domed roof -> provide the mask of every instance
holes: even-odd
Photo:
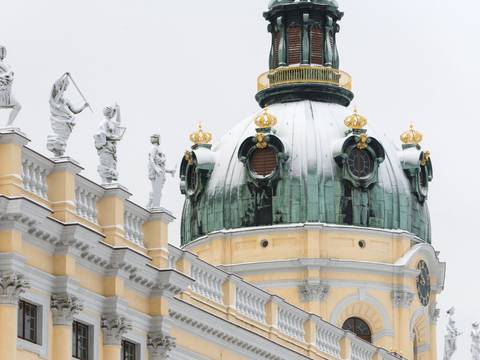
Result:
[[[301,2],[306,2],[313,3],[321,5],[328,5],[336,7],[338,7],[338,2],[335,0],[302,0]],[[292,3],[299,2],[298,0],[270,0],[268,8],[271,9],[276,6],[279,5],[291,4]]]
[[[362,226],[387,229],[400,229],[414,233],[425,241],[430,241],[430,223],[425,191],[418,193],[418,188],[426,190],[431,174],[416,182],[420,160],[425,157],[419,147],[399,148],[369,124],[365,129],[349,131],[343,122],[353,111],[339,105],[305,100],[297,102],[273,104],[267,111],[277,119],[276,125],[269,132],[257,128],[255,123],[258,113],[247,118],[232,129],[216,144],[210,148],[200,147],[192,150],[189,165],[196,164],[198,168],[189,172],[186,160],[182,164],[181,176],[186,197],[182,222],[182,243],[185,244],[216,230],[264,225],[265,218],[272,224],[323,223]],[[350,160],[347,148],[358,152],[369,146],[374,162],[371,169],[378,169],[374,177],[366,181],[359,172],[359,182],[345,168]],[[266,165],[270,160],[277,166],[276,176],[261,174],[252,175],[252,167],[259,161]],[[266,146],[266,140],[279,155],[276,159],[267,157],[254,160],[247,159]],[[363,161],[361,156],[351,161]]]

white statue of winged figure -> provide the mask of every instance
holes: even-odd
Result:
[[[7,124],[7,127],[11,127],[13,124],[18,114],[22,108],[20,104],[12,94],[12,86],[14,78],[14,73],[10,67],[10,66],[5,63],[4,60],[7,54],[7,50],[4,46],[0,46],[0,108],[6,108],[11,110]]]

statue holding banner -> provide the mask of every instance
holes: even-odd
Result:
[[[64,155],[68,140],[76,123],[75,115],[80,113],[90,105],[84,99],[85,103],[81,107],[76,107],[64,96],[69,86],[72,79],[70,73],[65,73],[62,77],[55,82],[52,88],[49,102],[50,106],[50,120],[53,133],[47,137],[47,149],[53,153],[55,157],[60,157]],[[78,88],[76,89],[80,92]]]
[[[120,106],[116,105],[112,107],[105,107],[104,112],[104,118],[100,124],[98,133],[94,135],[95,146],[99,157],[100,163],[97,169],[102,180],[102,184],[110,184],[118,180],[117,161],[117,142],[123,138],[126,128],[121,126]]]
[[[8,65],[4,61],[7,54],[7,50],[4,46],[0,46],[0,108],[12,109],[11,110],[7,124],[7,127],[12,127],[15,120],[22,107],[12,94],[12,85],[14,78],[14,73]]]

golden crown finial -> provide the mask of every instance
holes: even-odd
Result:
[[[411,124],[409,130],[401,134],[400,139],[403,144],[408,145],[419,145],[419,144],[423,139],[423,134],[418,131],[414,128],[413,124]]]
[[[356,106],[354,109],[354,113],[346,118],[343,123],[349,128],[353,130],[356,130],[364,128],[367,124],[368,122],[366,118],[358,113]]]
[[[198,125],[198,130],[195,132],[191,133],[189,137],[191,142],[195,144],[196,145],[203,145],[208,144],[211,142],[212,138],[212,134],[203,130],[201,122],[199,122]]]
[[[257,127],[257,128],[264,129],[270,128],[276,125],[277,123],[277,118],[273,115],[269,113],[268,108],[269,107],[265,107],[262,111],[255,119],[255,123]]]

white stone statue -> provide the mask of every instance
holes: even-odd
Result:
[[[11,110],[7,124],[7,127],[12,127],[13,123],[21,109],[22,108],[20,104],[15,98],[12,93],[12,85],[14,78],[14,73],[8,65],[4,61],[7,54],[6,48],[0,45],[0,108],[7,108]]]
[[[455,324],[455,320],[453,318],[455,310],[452,306],[447,312],[448,316],[447,333],[445,336],[445,342],[444,355],[443,360],[450,360],[455,352],[457,348],[456,343],[457,337],[461,335],[457,328]]]
[[[113,107],[105,107],[104,112],[104,118],[100,124],[99,127],[98,133],[94,135],[95,145],[99,157],[100,163],[97,169],[103,184],[110,184],[118,180],[117,163],[117,156],[116,152],[117,142],[123,138],[126,128],[121,126],[120,106],[116,105]]]
[[[152,209],[156,209],[160,208],[163,189],[166,181],[166,173],[170,173],[172,177],[175,176],[175,170],[170,170],[166,168],[166,158],[160,146],[161,138],[159,134],[153,134],[150,139],[153,147],[149,154],[148,169],[148,175],[152,185],[152,190],[147,208]]]
[[[51,115],[50,116],[51,127],[54,134],[47,136],[47,149],[53,153],[55,157],[60,157],[64,155],[69,137],[76,123],[74,115],[78,114],[90,105],[86,101],[81,107],[76,107],[64,96],[70,84],[70,77],[68,73],[66,73],[53,84],[49,102]]]
[[[471,337],[471,342],[472,340],[471,346],[471,350],[472,360],[480,360],[480,325],[477,321],[472,324]]]

